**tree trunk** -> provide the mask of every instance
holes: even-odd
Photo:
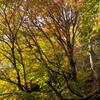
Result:
[[[75,66],[76,68],[75,64],[76,65],[72,57],[70,57],[69,62],[70,62],[71,70],[72,76],[71,74],[71,79],[75,81],[77,80],[77,76],[76,78],[77,75],[76,74],[76,70]]]
[[[93,72],[95,80],[96,86],[95,84],[97,92],[100,93],[100,80],[99,77],[100,79],[99,75],[100,77],[99,73],[100,75],[100,70],[99,66],[96,66],[96,58],[95,57],[96,55],[93,50],[91,43],[89,45],[90,53],[89,51],[90,60],[91,68]]]

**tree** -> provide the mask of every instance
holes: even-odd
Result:
[[[96,92],[91,93],[87,94],[85,87],[88,82],[84,83],[87,79],[86,76],[90,75],[90,71],[84,72],[82,68],[81,72],[81,67],[83,60],[87,60],[89,57],[94,59],[95,57],[87,55],[87,51],[91,48],[95,51],[92,45],[94,45],[94,40],[92,41],[93,38],[96,37],[98,32],[92,33],[93,32],[98,31],[96,27],[97,25],[95,15],[98,13],[96,8],[97,4],[97,1],[93,0],[93,2],[88,1],[68,0],[23,0],[19,1],[15,0],[10,1],[5,1],[1,4],[0,17],[1,20],[0,25],[1,25],[0,32],[0,46],[1,59],[0,57],[1,62],[0,69],[3,69],[0,73],[0,79],[3,83],[3,85],[6,84],[11,87],[10,91],[16,91],[13,93],[8,93],[2,92],[1,96],[2,95],[16,95],[18,96],[13,98],[18,99],[23,99],[27,100],[27,98],[31,100],[34,99],[40,100],[45,98],[61,100],[87,100],[100,98]],[[87,44],[86,50],[81,49],[86,42]],[[91,10],[94,5],[95,10],[93,11]],[[91,19],[95,20],[94,21],[93,26]],[[86,24],[87,20],[88,22],[87,26]],[[96,43],[95,46],[98,48]],[[3,91],[3,89],[5,88],[1,87]],[[80,57],[80,53],[82,54]],[[89,14],[94,13],[91,15]],[[90,30],[93,29],[93,31]]]
[[[80,34],[81,39],[80,39],[84,44],[86,49],[84,50],[87,50],[89,55],[90,62],[91,68],[93,72],[95,80],[96,87],[98,92],[100,92],[100,87],[99,83],[100,85],[99,78],[99,73],[98,71],[100,70],[99,67],[99,62],[98,64],[99,60],[98,57],[98,53],[96,49],[97,48],[99,48],[98,43],[100,40],[98,37],[99,37],[99,34],[98,33],[100,29],[99,29],[98,25],[99,25],[98,21],[99,17],[98,15],[99,5],[98,7],[99,3],[98,0],[92,0],[92,2],[88,1],[88,3],[91,3],[85,8],[84,8],[83,12],[84,12],[82,16],[82,23],[80,31],[81,35]],[[86,35],[83,35],[84,34]]]
[[[32,62],[32,60],[34,60],[34,57],[30,58],[31,57],[28,52],[29,52],[28,49],[24,49],[26,48],[26,46],[23,41],[24,41],[24,37],[22,37],[21,30],[22,30],[21,27],[25,13],[22,12],[20,8],[20,2],[16,2],[18,1],[14,2],[13,2],[1,5],[0,18],[2,19],[1,23],[0,34],[0,45],[1,61],[1,65],[0,80],[5,81],[13,85],[13,87],[16,86],[16,93],[19,90],[26,93],[30,93],[34,91],[40,91],[40,86],[39,84],[35,82],[33,84],[34,79],[32,77],[34,77],[29,75],[33,72],[31,72],[30,71],[29,69],[31,69],[31,71],[36,68],[39,64],[35,65]],[[30,68],[26,68],[26,66],[29,66]],[[30,64],[32,63],[32,65],[30,67]],[[32,66],[35,66],[33,69]],[[26,73],[26,71],[28,72],[30,73]],[[12,93],[7,93],[10,94]],[[31,77],[27,77],[29,76]],[[10,5],[11,4],[13,5]]]

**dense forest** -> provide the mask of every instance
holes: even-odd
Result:
[[[100,100],[100,1],[98,0],[0,0],[0,100]]]

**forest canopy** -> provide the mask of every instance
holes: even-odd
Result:
[[[100,100],[100,1],[98,0],[0,0],[0,100]]]

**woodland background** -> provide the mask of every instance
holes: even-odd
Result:
[[[0,100],[100,100],[100,1],[98,0],[0,0]]]

